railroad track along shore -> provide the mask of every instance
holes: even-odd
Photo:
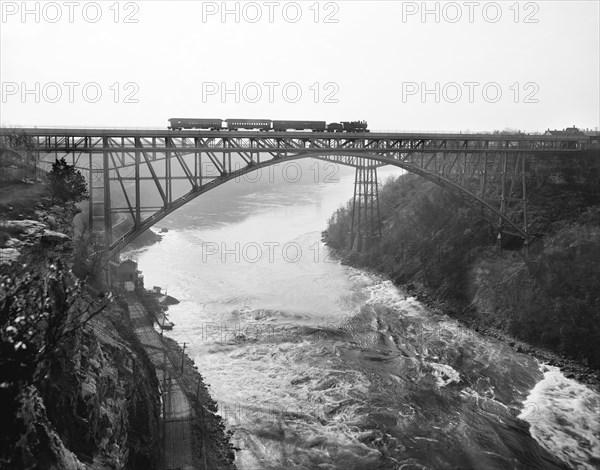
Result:
[[[126,298],[134,331],[155,367],[158,380],[160,384],[163,403],[162,410],[163,430],[164,434],[163,465],[164,470],[196,470],[193,464],[192,452],[191,407],[182,387],[177,367],[170,360],[161,341],[159,334],[155,329],[146,310],[134,294],[129,294]]]

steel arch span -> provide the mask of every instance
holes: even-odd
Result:
[[[245,175],[271,166],[306,158],[313,158],[349,166],[359,167],[362,160],[365,167],[380,167],[386,165],[392,165],[418,175],[429,181],[433,182],[459,197],[467,204],[481,211],[491,221],[495,217],[495,225],[500,228],[499,223],[511,228],[512,232],[524,238],[528,237],[525,227],[520,226],[503,212],[501,207],[495,207],[491,201],[453,180],[447,175],[437,174],[387,156],[364,154],[333,153],[329,152],[325,155],[321,153],[303,152],[273,159],[244,167],[230,173],[225,173],[216,177],[202,186],[196,186],[164,207],[158,208],[153,214],[136,224],[127,232],[109,245],[109,251],[113,254],[117,253],[137,238],[140,234],[192,200],[211,190],[231,181],[239,180]],[[132,206],[111,209],[115,213],[127,211],[131,213],[137,209]],[[517,156],[517,164],[526,160],[521,156]],[[511,160],[507,155],[505,161]]]
[[[364,169],[392,165],[418,175],[442,187],[477,209],[500,230],[528,240],[526,171],[528,157],[561,153],[577,154],[589,146],[590,138],[579,135],[477,134],[395,133],[259,132],[251,131],[186,131],[111,129],[39,129],[20,129],[19,139],[27,138],[27,143],[45,158],[67,157],[86,174],[89,186],[89,223],[94,230],[103,229],[105,247],[112,255],[117,253],[144,231],[193,199],[221,185],[267,167],[304,158],[313,158]],[[131,228],[118,238],[112,235],[118,214],[125,214],[131,221]],[[0,138],[10,147],[12,136],[6,129],[0,129]]]

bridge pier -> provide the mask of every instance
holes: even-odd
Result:
[[[354,192],[349,246],[352,251],[360,252],[368,250],[381,239],[381,219],[379,206],[377,172],[376,167],[371,165],[368,167],[366,159],[362,158],[358,160],[355,175]]]
[[[527,254],[530,238],[527,206],[528,202],[527,189],[527,153],[518,153],[506,152],[501,155],[496,177],[498,181],[499,209],[497,244],[499,250],[514,243],[513,238],[520,239],[524,253]],[[508,218],[512,219],[521,230],[518,234],[514,229],[505,223]]]

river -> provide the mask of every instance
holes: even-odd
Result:
[[[600,395],[527,355],[463,327],[449,317],[432,311],[406,295],[383,277],[345,266],[332,258],[320,239],[328,217],[353,194],[353,174],[321,165],[300,168],[309,175],[296,182],[276,171],[271,181],[242,180],[194,200],[158,225],[169,229],[161,243],[133,252],[145,277],[146,288],[157,284],[182,301],[168,310],[175,327],[169,335],[186,346],[210,388],[238,448],[236,460],[239,469],[418,469],[597,468],[600,464]]]

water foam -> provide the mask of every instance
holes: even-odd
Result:
[[[444,387],[453,382],[458,383],[461,381],[460,374],[454,369],[450,366],[445,364],[430,362],[429,364],[433,369],[433,374],[436,379],[437,387]]]
[[[530,431],[531,435],[542,446],[562,460],[579,469],[593,469],[600,464],[600,395],[576,381],[566,378],[557,367],[543,365],[544,378],[533,388],[526,400],[519,418],[529,422],[531,426]]]

